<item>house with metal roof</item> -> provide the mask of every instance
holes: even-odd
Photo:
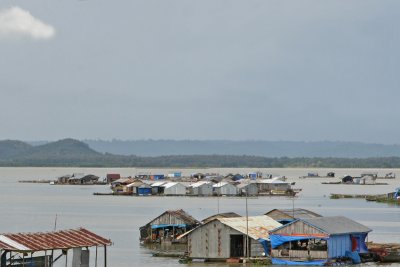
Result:
[[[161,186],[163,189],[162,194],[166,196],[181,196],[186,195],[186,187],[184,184],[177,182],[167,182]]]
[[[253,257],[262,257],[269,253],[269,250],[265,243],[269,238],[269,231],[282,225],[268,216],[237,217],[226,218],[218,217],[200,226],[186,234],[187,240],[187,253],[188,257],[194,259],[217,260],[224,260],[232,258]]]
[[[104,267],[107,267],[107,246],[112,245],[111,240],[102,237],[90,231],[83,228],[73,230],[69,230],[40,233],[27,233],[5,234],[0,234],[0,267],[13,266],[47,266],[51,267],[58,264],[61,259],[64,258],[66,267],[72,251],[72,263],[68,266],[77,267],[89,266],[90,257],[89,248],[95,247],[95,264],[97,267],[98,251],[98,247],[103,247]]]
[[[146,243],[177,243],[175,242],[185,243],[186,239],[177,240],[177,237],[197,227],[201,223],[183,210],[182,209],[178,210],[168,210],[152,220],[148,223],[140,228],[140,241]]]
[[[152,187],[149,185],[139,180],[137,181],[127,185],[126,188],[128,188],[132,195],[141,196],[148,195],[152,195]]]
[[[239,195],[244,196],[257,196],[258,194],[258,186],[254,183],[241,183],[236,185]]]
[[[198,196],[211,196],[213,193],[213,183],[208,181],[200,181],[192,184],[188,187],[189,195]]]
[[[220,182],[218,183],[213,185],[213,194],[219,196],[233,196],[237,195],[237,187],[227,182]]]
[[[283,224],[289,223],[290,222],[296,219],[307,219],[311,218],[322,217],[322,215],[316,213],[306,209],[299,208],[296,208],[292,209],[274,209],[264,214],[274,219]]]
[[[353,259],[353,263],[359,263],[360,259],[359,254],[369,252],[365,243],[368,233],[372,230],[367,227],[346,217],[337,216],[335,217],[321,217],[298,219],[280,227],[270,231],[269,234],[271,242],[271,256],[273,264],[292,265],[324,265],[336,258],[349,257]]]

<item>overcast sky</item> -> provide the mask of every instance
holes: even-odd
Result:
[[[200,1],[150,0],[75,0],[62,1],[48,0],[1,0],[0,5],[0,139],[41,140],[55,140],[67,137],[82,139],[228,139],[233,140],[354,141],[384,143],[400,143],[400,119],[398,106],[400,99],[400,0],[319,1],[282,1],[204,0]]]

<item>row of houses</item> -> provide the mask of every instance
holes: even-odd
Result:
[[[140,228],[140,241],[145,242],[178,242],[186,244],[186,253],[190,259],[201,259],[207,261],[233,261],[231,259],[269,257],[273,264],[290,265],[325,265],[345,259],[347,263],[360,263],[362,255],[366,255],[368,251],[366,244],[367,236],[371,229],[348,218],[340,216],[324,217],[314,212],[303,209],[297,209],[285,210],[275,209],[259,216],[243,217],[235,213],[224,213],[211,216],[201,221],[195,219],[183,210],[167,211]]]
[[[128,194],[140,196],[154,195],[175,196],[242,196],[275,195],[295,195],[298,191],[292,189],[292,184],[276,179],[241,180],[241,182],[229,180],[229,181],[214,182],[210,181],[199,181],[194,183],[190,183],[170,181],[156,181],[142,180],[130,178],[121,178],[111,183],[111,189],[114,194]]]

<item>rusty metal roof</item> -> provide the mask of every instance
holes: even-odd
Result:
[[[272,230],[281,226],[281,224],[268,216],[264,215],[262,216],[252,216],[248,217],[248,236],[254,239],[269,239],[269,234],[268,232]],[[236,217],[232,218],[218,218],[217,220],[226,225],[246,235],[247,233],[247,222],[246,217]]]
[[[111,240],[99,236],[90,231],[83,228],[80,228],[75,230],[68,230],[52,232],[38,233],[28,233],[6,234],[0,234],[0,249],[4,250],[24,252],[27,251],[31,252],[36,251],[41,251],[59,249],[68,249],[82,247],[105,246],[111,245]]]

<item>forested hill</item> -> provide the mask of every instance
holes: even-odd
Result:
[[[114,140],[110,141],[94,140],[83,140],[92,148],[99,152],[123,155],[152,156],[175,155],[247,155],[267,157],[325,157],[356,158],[383,157],[400,157],[400,145],[393,145],[371,144],[352,142],[308,142],[270,141],[216,141],[182,140],[178,141],[172,140],[142,140],[130,141]]]
[[[83,142],[71,139],[66,139],[55,142],[52,142],[34,146],[20,141],[0,141],[0,166],[44,166],[75,167],[169,167],[177,168],[178,167],[184,168],[189,167],[197,168],[212,167],[224,167],[275,168],[283,167],[342,168],[400,168],[400,157],[379,157],[357,158],[321,157],[268,157],[248,155],[169,155],[152,157],[138,156],[115,155],[108,153],[100,153],[89,147],[89,145]]]

